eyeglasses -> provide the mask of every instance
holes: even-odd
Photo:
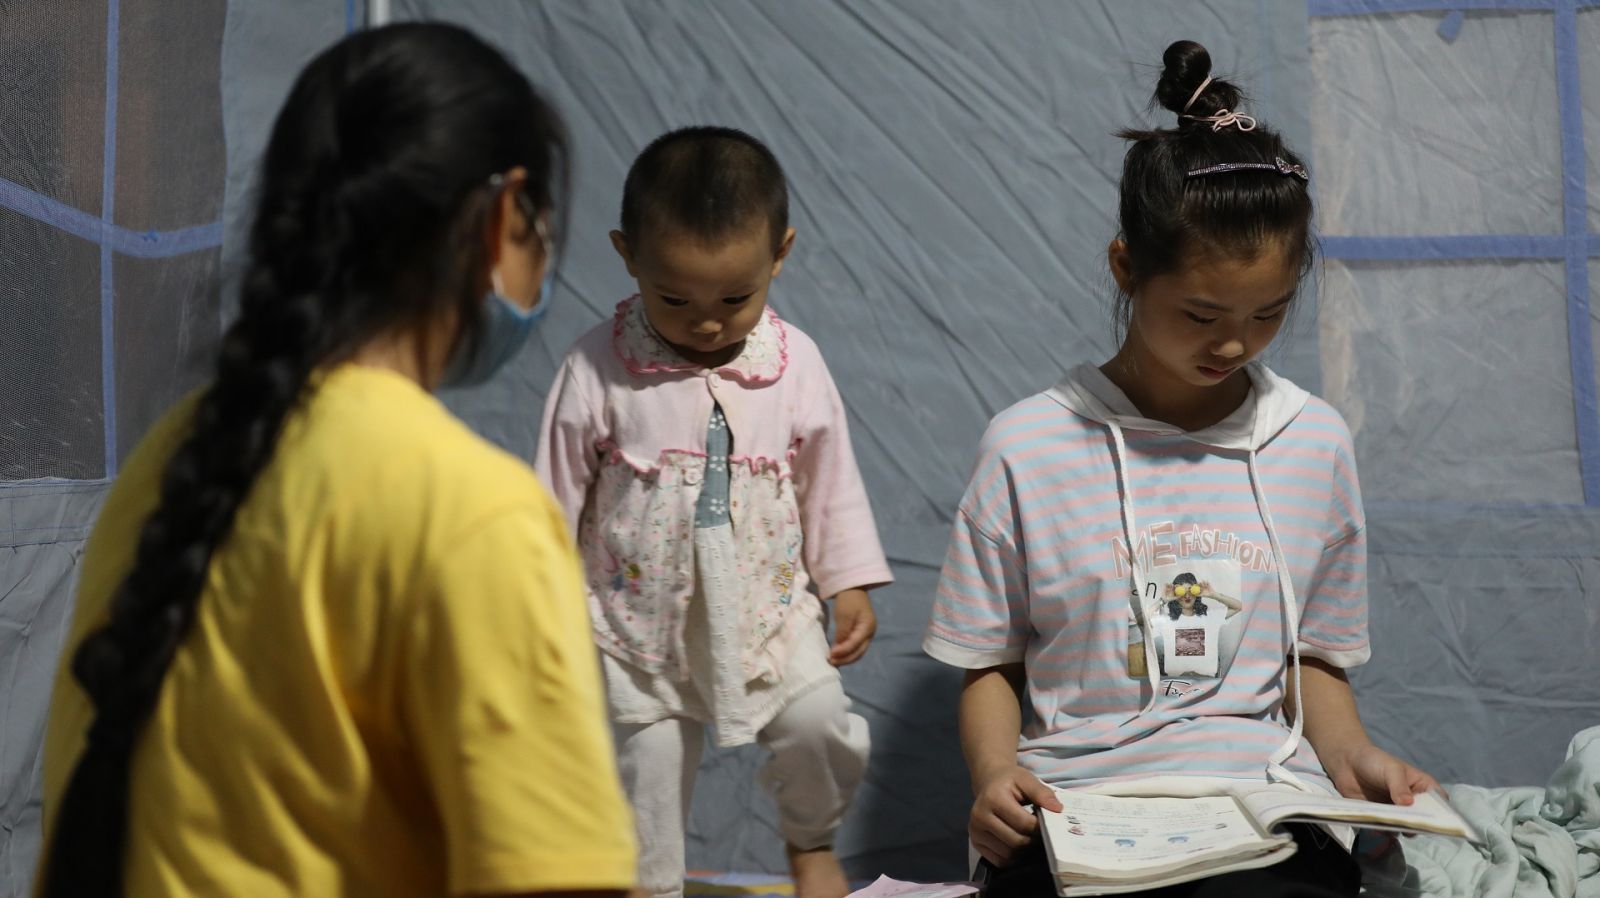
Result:
[[[555,244],[545,217],[539,215],[532,199],[521,189],[516,189],[513,195],[519,209],[528,220],[532,222],[536,233],[541,242],[546,268],[553,271],[555,263]],[[506,179],[502,173],[496,173],[489,178],[488,185],[490,189],[497,192],[505,187]]]
[[[1178,597],[1192,596],[1199,599],[1202,595],[1202,589],[1200,585],[1196,584],[1179,584],[1173,587],[1174,594]]]
[[[552,238],[549,233],[549,228],[543,216],[535,216],[533,220],[536,233],[540,239],[543,253],[544,263],[547,269],[553,271],[556,263],[556,248]]]
[[[514,200],[517,204],[520,211],[531,221],[535,221],[539,218],[533,199],[523,190],[519,188],[514,193]],[[488,187],[497,193],[504,188],[507,180],[505,174],[497,173],[490,176],[488,180]]]

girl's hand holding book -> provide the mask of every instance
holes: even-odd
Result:
[[[1413,803],[1415,795],[1441,788],[1434,777],[1379,748],[1370,741],[1347,750],[1322,757],[1325,769],[1339,792],[1345,797],[1407,806]]]
[[[975,782],[976,799],[969,819],[969,838],[983,857],[995,866],[1007,866],[1020,850],[1032,842],[1039,825],[1032,805],[1059,812],[1061,806],[1052,789],[1020,765],[999,768]]]

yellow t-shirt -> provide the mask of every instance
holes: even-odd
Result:
[[[630,887],[635,880],[633,829],[618,781],[579,569],[559,511],[524,464],[480,440],[417,385],[389,371],[347,365],[331,371],[290,423],[211,564],[194,623],[165,678],[157,709],[139,737],[133,758],[126,879],[129,896],[407,896]],[[82,749],[91,709],[68,668],[84,633],[104,620],[108,600],[128,571],[142,523],[154,506],[163,467],[185,432],[193,407],[187,402],[157,424],[112,487],[83,559],[76,616],[57,679],[45,752],[45,826]]]

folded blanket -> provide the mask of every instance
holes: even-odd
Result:
[[[1468,785],[1447,785],[1453,805],[1483,834],[1487,844],[1480,846],[1444,837],[1419,835],[1402,839],[1400,851],[1379,852],[1362,857],[1367,895],[1383,898],[1600,898],[1600,726],[1580,731],[1570,743],[1566,759],[1544,787],[1487,788]]]

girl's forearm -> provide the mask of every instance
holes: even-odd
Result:
[[[1302,658],[1300,690],[1305,709],[1304,735],[1325,761],[1371,742],[1360,719],[1353,693],[1344,671],[1318,659]],[[1298,711],[1294,705],[1294,672],[1290,669],[1285,705],[1292,718]]]
[[[1012,664],[988,669],[967,671],[959,705],[959,724],[962,748],[975,789],[994,771],[1014,767],[1017,763],[1017,749],[1021,727],[1020,697],[1023,674],[1022,664]]]

